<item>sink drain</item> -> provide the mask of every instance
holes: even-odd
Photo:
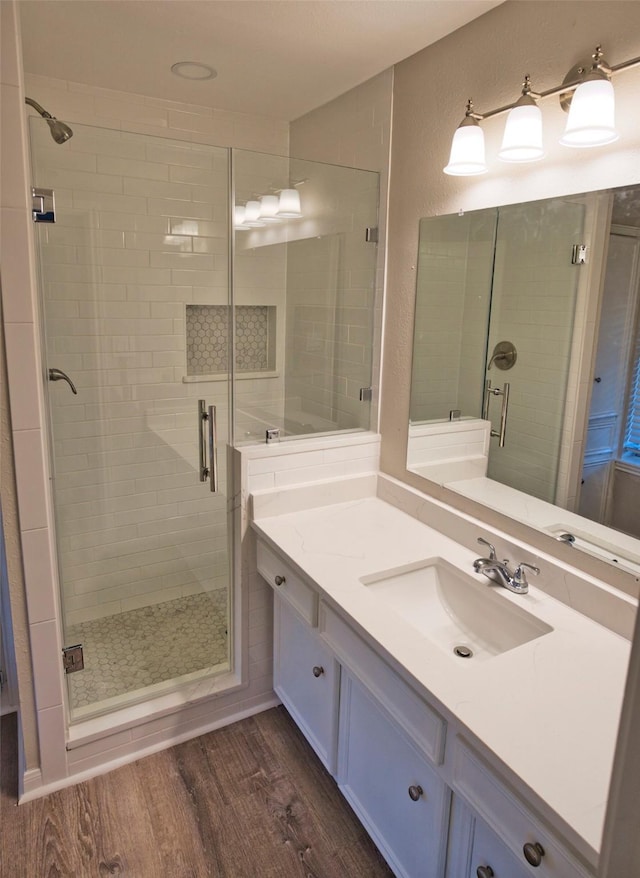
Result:
[[[473,652],[468,646],[462,645],[458,645],[454,647],[453,651],[456,656],[463,658],[470,658],[473,656]]]

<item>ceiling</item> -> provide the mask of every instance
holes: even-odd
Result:
[[[500,4],[501,0],[20,0],[24,63],[26,72],[102,87],[291,121],[361,83]],[[215,79],[203,81],[182,80],[169,72],[171,64],[184,60],[206,63],[219,71]]]

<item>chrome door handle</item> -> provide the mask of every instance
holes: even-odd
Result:
[[[485,390],[484,394],[482,415],[484,420],[488,420],[489,402],[489,395],[502,396],[502,404],[499,431],[491,430],[490,435],[499,439],[499,447],[504,447],[505,443],[506,428],[509,402],[510,384],[505,382],[503,389],[491,387],[491,380],[487,379],[485,383]]]
[[[61,370],[56,368],[50,368],[48,371],[48,377],[49,381],[54,381],[65,380],[69,385],[73,393],[73,394],[77,395],[77,390],[73,382],[67,374]]]
[[[210,490],[213,493],[217,493],[219,488],[218,465],[217,454],[217,435],[216,412],[216,406],[208,406],[208,428],[209,450],[209,468]]]
[[[219,484],[218,472],[217,447],[216,406],[206,406],[206,401],[202,399],[198,401],[198,434],[199,456],[199,480],[203,482],[209,479],[211,493],[217,493]],[[208,448],[209,463],[207,467],[207,449]],[[208,435],[205,437],[205,430]]]
[[[202,399],[198,401],[198,435],[199,457],[199,478],[200,482],[205,482],[209,475],[209,470],[206,464],[206,442],[204,433],[206,422],[208,418],[206,410],[206,401]]]

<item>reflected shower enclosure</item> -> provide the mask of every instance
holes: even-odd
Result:
[[[203,680],[205,691],[224,689],[224,675],[233,671],[239,621],[235,610],[234,535],[229,500],[235,493],[228,461],[233,444],[265,441],[265,429],[278,429],[282,437],[369,428],[370,406],[359,390],[370,386],[376,247],[366,243],[364,229],[377,223],[378,176],[372,173],[71,123],[74,137],[60,145],[52,139],[46,119],[31,118],[32,185],[55,190],[56,222],[36,224],[45,375],[65,373],[77,388],[75,395],[65,380],[47,381],[50,457],[64,647],[82,647],[84,668],[66,675],[72,723]],[[289,187],[300,192],[301,216],[234,232],[231,221],[233,203]],[[218,489],[200,478],[200,399],[216,410]]]

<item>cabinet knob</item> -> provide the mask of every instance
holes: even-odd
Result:
[[[478,878],[494,878],[494,872],[490,865],[486,865],[484,866],[478,866],[476,874]]]
[[[276,575],[274,580],[276,585],[276,586],[280,586],[284,584],[286,581],[285,577],[281,575]]]
[[[411,785],[408,789],[408,794],[412,801],[416,802],[423,796],[424,792],[420,785]]]
[[[312,670],[313,676],[317,678],[324,674],[324,668],[321,666],[314,666]]]
[[[528,843],[530,842],[524,844],[523,849],[523,853],[526,860],[529,864],[535,867],[540,867],[545,852],[541,844],[537,843]]]

